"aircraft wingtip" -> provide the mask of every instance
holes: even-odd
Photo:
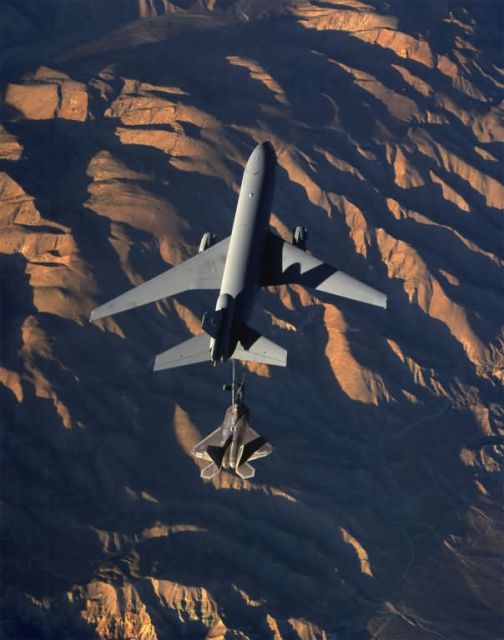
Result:
[[[95,308],[91,313],[89,318],[89,322],[93,322],[103,318],[105,316],[99,312],[99,308]]]
[[[369,303],[383,309],[387,309],[387,304],[388,300],[386,295],[378,292],[380,294],[377,296],[375,295],[372,300],[369,300]]]

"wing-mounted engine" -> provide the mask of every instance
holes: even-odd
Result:
[[[210,232],[206,232],[202,237],[200,243],[198,252],[201,253],[209,248],[214,245],[216,241],[216,237],[214,233]]]
[[[308,236],[308,232],[307,228],[301,226],[297,226],[293,231],[292,238],[292,244],[302,250],[306,250],[306,245]]]

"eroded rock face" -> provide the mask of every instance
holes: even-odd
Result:
[[[7,85],[5,96],[5,104],[17,112],[19,116],[31,120],[45,120],[55,118],[78,121],[83,121],[87,118],[88,104],[88,94],[84,84],[71,80],[67,75],[41,66],[33,76],[31,81],[27,81],[22,84],[11,83]]]
[[[2,430],[3,555],[2,632],[8,638],[274,639],[496,639],[500,632],[501,528],[499,494],[503,447],[503,369],[501,215],[504,194],[499,160],[502,153],[501,78],[497,70],[499,30],[490,8],[428,1],[420,9],[397,2],[201,2],[193,4],[143,1],[124,3],[47,3],[45,17],[36,6],[2,8],[9,39],[23,55],[8,56],[0,152],[0,423]],[[286,240],[297,223],[309,226],[314,253],[388,293],[388,312],[317,296],[298,286],[269,287],[260,300],[254,326],[289,349],[290,368],[247,367],[248,398],[256,428],[275,445],[274,455],[258,464],[253,483],[224,472],[209,483],[201,483],[191,447],[221,421],[228,400],[215,391],[227,378],[227,369],[191,368],[153,375],[152,356],[200,330],[201,315],[215,303],[212,293],[200,291],[89,325],[90,309],[194,254],[202,234],[211,229],[222,239],[230,232],[243,166],[253,146],[264,139],[273,142],[279,159],[271,225]]]

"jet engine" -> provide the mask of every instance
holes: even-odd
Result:
[[[211,247],[211,246],[215,244],[216,237],[214,233],[210,232],[206,232],[202,237],[200,243],[198,252],[200,253]]]
[[[293,231],[292,238],[292,244],[300,249],[305,250],[306,248],[306,244],[307,240],[308,232],[306,228],[301,226],[297,226]]]

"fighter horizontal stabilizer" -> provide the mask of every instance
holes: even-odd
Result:
[[[255,475],[255,470],[249,463],[245,462],[236,468],[236,473],[243,479],[250,479],[254,477]]]
[[[282,366],[286,366],[287,360],[287,350],[263,336],[249,327],[243,326],[241,332],[239,341],[231,357],[236,360],[253,361],[271,365]]]
[[[314,256],[270,233],[268,239],[265,251],[265,263],[260,285],[265,286],[284,284],[297,284],[323,292],[386,308],[387,299],[384,294],[320,260]]]
[[[205,289],[220,289],[223,271],[229,243],[229,237],[180,264],[134,288],[93,310],[90,317],[90,322],[106,317],[190,290]]]
[[[211,479],[217,475],[220,471],[220,468],[213,462],[211,462],[211,463],[202,469],[200,473],[200,477],[207,480]]]
[[[209,348],[210,342],[210,338],[205,332],[179,344],[174,347],[163,352],[156,357],[154,365],[154,371],[158,371],[196,363],[210,361],[211,357]]]

